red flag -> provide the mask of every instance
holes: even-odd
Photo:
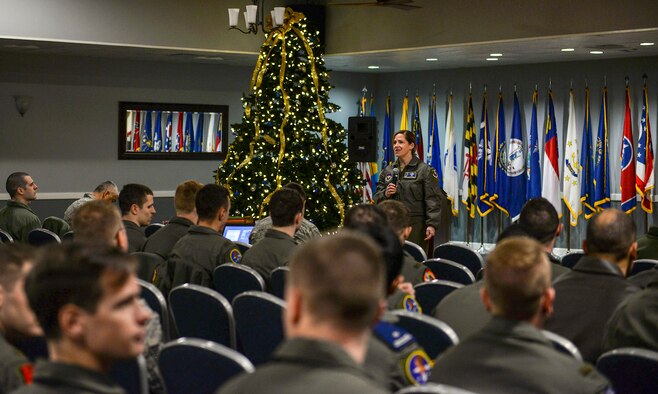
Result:
[[[133,151],[136,152],[140,151],[141,142],[140,141],[140,115],[141,111],[136,109],[135,114],[135,119],[133,135],[132,134],[133,140]]]
[[[621,210],[629,214],[636,209],[636,192],[635,185],[636,177],[635,162],[634,145],[632,131],[630,107],[630,92],[628,87],[626,87],[626,96],[625,113],[620,161],[621,161],[621,182],[620,186],[621,192]]]
[[[648,213],[652,213],[653,209],[652,200],[654,184],[654,164],[653,149],[650,126],[648,103],[648,94],[646,84],[644,88],[642,112],[640,125],[641,127],[638,139],[638,144],[636,176],[636,188],[642,199],[641,205],[643,210]]]
[[[183,126],[184,114],[183,112],[179,112],[177,130],[177,142],[176,146],[178,151],[180,152],[184,151],[184,147]]]

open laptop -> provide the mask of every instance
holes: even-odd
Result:
[[[234,242],[241,242],[249,245],[249,237],[253,229],[254,225],[226,225],[224,229],[223,236],[228,239]]]

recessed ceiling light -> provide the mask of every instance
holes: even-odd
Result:
[[[372,65],[368,66],[368,69],[379,69],[380,67],[376,65]]]
[[[593,50],[589,52],[591,53],[589,54],[593,54],[597,55],[602,54],[605,52],[597,50]]]
[[[490,57],[485,59],[488,61],[496,61],[500,59],[494,57]]]
[[[655,44],[652,42],[644,42],[639,44],[642,46],[652,46]]]
[[[562,48],[561,51],[564,52],[572,52],[576,50],[573,48]]]
[[[438,61],[438,58],[426,58],[426,61],[431,62]]]
[[[500,57],[504,55],[501,53],[491,53],[490,56],[493,57]]]

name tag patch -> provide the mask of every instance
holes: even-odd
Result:
[[[405,172],[403,175],[403,179],[417,179],[417,173],[415,172]]]

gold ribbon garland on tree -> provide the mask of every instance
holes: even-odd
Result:
[[[287,124],[290,109],[289,98],[283,86],[286,66],[285,35],[291,30],[301,39],[306,50],[311,68],[311,74],[315,88],[318,114],[322,127],[321,132],[323,144],[331,167],[333,165],[328,146],[327,124],[320,95],[319,80],[315,64],[315,58],[307,39],[299,29],[295,28],[293,24],[298,23],[304,18],[304,14],[295,12],[287,7],[284,25],[273,31],[262,46],[271,46],[266,56],[260,55],[253,73],[251,83],[251,90],[255,93],[259,89],[268,65],[268,60],[277,43],[281,41],[282,45],[281,56],[281,67],[279,75],[279,86],[281,90],[284,102],[284,115],[279,132],[280,148],[277,162],[276,189],[265,198],[260,206],[259,215],[263,215],[265,205],[267,205],[273,193],[281,187],[281,181],[280,166],[285,154],[285,135],[284,128]],[[250,150],[248,157],[236,167],[227,179],[226,186],[230,190],[229,183],[237,171],[250,163],[253,158],[255,142],[261,137],[257,110],[254,119],[255,133],[254,140],[249,144]],[[344,204],[330,180],[330,172],[325,179],[325,183],[336,201],[339,211],[342,225],[344,217]],[[246,108],[245,112],[248,117],[250,108]],[[272,144],[271,138],[262,137]]]

